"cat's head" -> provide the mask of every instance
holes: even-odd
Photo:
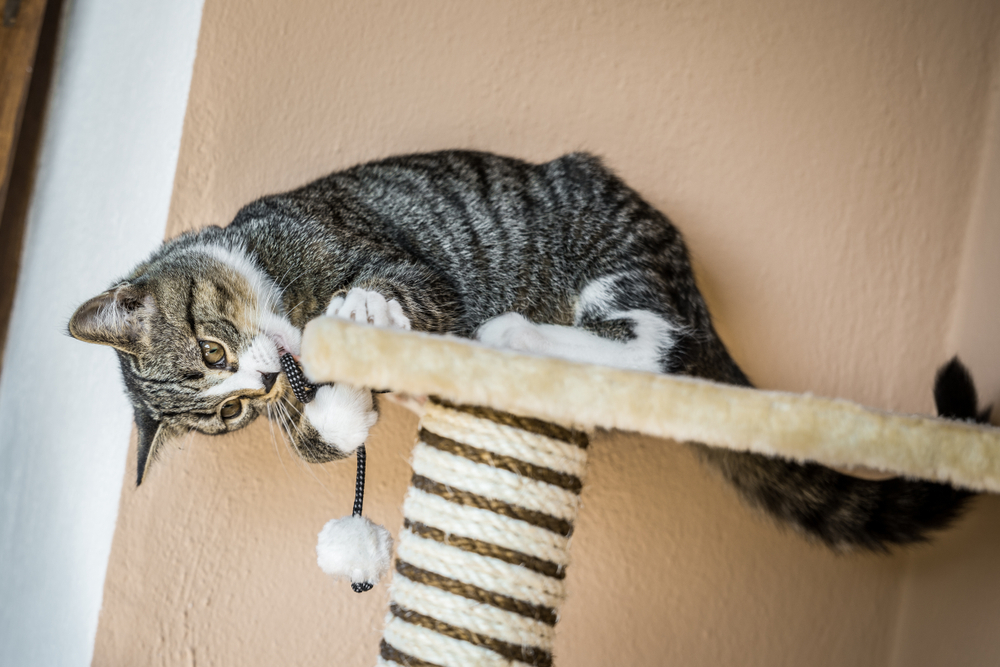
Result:
[[[114,347],[118,352],[126,389],[133,405],[138,432],[137,484],[141,482],[147,469],[167,440],[193,430],[209,434],[221,434],[242,428],[277,401],[294,402],[291,391],[280,371],[279,357],[283,350],[297,355],[302,334],[283,315],[280,294],[274,282],[240,250],[206,243],[168,243],[124,280],[80,306],[69,321],[69,334],[80,340]]]

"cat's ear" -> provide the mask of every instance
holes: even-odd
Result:
[[[175,436],[175,430],[165,421],[157,421],[141,409],[135,408],[135,420],[138,434],[137,451],[137,472],[136,485],[139,486],[165,442]]]
[[[141,288],[125,283],[113,288],[89,300],[79,307],[70,320],[68,327],[70,335],[82,341],[111,346],[128,353],[134,353],[139,348],[145,332],[148,316],[156,307],[151,295],[145,294]]]

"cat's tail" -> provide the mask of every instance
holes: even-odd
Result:
[[[956,356],[938,370],[934,386],[934,398],[937,411],[939,416],[951,419],[974,421],[981,423],[988,423],[991,411],[991,406],[987,406],[981,411],[977,412],[978,404],[977,392],[971,376],[968,370],[959,360]]]
[[[703,447],[699,447],[704,458],[717,467],[749,502],[837,550],[859,548],[887,552],[892,546],[927,541],[929,532],[945,528],[960,515],[972,493],[946,484],[898,477],[880,481],[856,478],[814,463],[801,463],[749,453]],[[949,418],[987,421],[989,410],[978,412],[975,387],[966,368],[955,358],[939,370],[933,387],[938,415]]]

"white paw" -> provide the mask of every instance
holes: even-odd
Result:
[[[475,334],[476,339],[490,346],[510,349],[520,351],[545,354],[549,352],[550,343],[537,324],[533,324],[519,314],[512,312],[495,317],[489,320],[479,327]]]
[[[349,455],[365,442],[369,431],[377,420],[370,391],[339,383],[334,385],[323,385],[318,388],[315,398],[305,406],[305,416],[326,443]]]
[[[377,292],[353,287],[345,296],[337,296],[332,299],[326,311],[326,316],[334,316],[383,327],[390,326],[403,329],[410,329],[410,322],[404,313],[400,304],[396,299],[387,300]]]

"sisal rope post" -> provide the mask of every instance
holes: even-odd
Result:
[[[585,434],[541,421],[483,408],[456,405],[431,398],[420,424],[419,440],[412,454],[413,477],[403,506],[404,526],[399,536],[395,569],[378,665],[385,667],[551,666],[555,624],[565,595],[564,578],[569,559],[569,543],[579,508],[588,441]]]

